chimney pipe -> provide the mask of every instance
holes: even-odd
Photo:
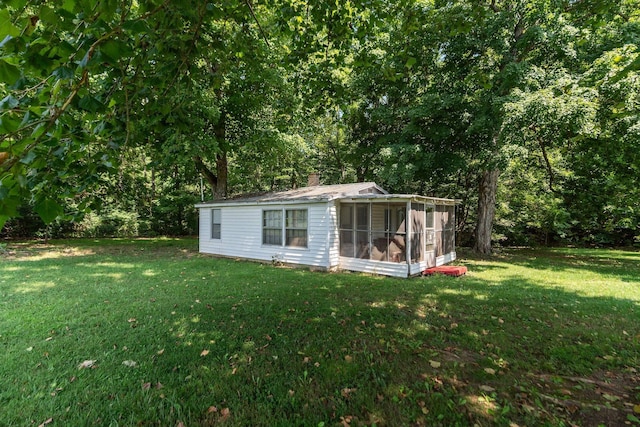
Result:
[[[308,177],[308,187],[316,186],[320,185],[320,175],[317,173],[310,173]]]

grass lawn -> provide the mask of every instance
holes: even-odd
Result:
[[[507,426],[640,425],[640,251],[563,249],[507,250],[489,261],[458,254],[470,272],[463,278],[435,277],[402,280],[349,273],[327,274],[198,255],[195,239],[159,239],[155,240],[90,240],[6,245],[0,252],[0,425],[112,425],[116,426],[303,425],[315,426],[400,425],[502,425]]]

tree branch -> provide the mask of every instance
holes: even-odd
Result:
[[[216,175],[205,165],[201,156],[196,155],[193,158],[196,168],[208,182],[212,191],[217,187],[218,179]]]
[[[252,16],[255,21],[264,40],[267,46],[267,47],[271,48],[270,44],[262,27],[257,17],[249,0],[245,0],[245,2],[249,9]]]
[[[548,182],[549,188],[551,192],[555,193],[557,192],[554,188],[554,174],[552,168],[546,149],[545,145],[542,138],[538,137],[537,140],[541,148],[542,153],[545,163],[548,175]]]

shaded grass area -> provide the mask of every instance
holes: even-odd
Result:
[[[640,315],[640,252],[629,251],[558,249],[507,251],[489,261],[462,255],[470,273],[458,279],[441,276],[403,280],[347,273],[325,274],[198,255],[196,240],[155,239],[147,240],[91,240],[54,242],[48,245],[12,244],[0,256],[0,425],[37,425],[50,420],[53,425],[308,425],[621,425],[640,425],[634,406],[640,404]],[[78,368],[84,361],[95,361],[91,367]]]

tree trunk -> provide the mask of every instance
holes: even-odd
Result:
[[[496,198],[499,170],[483,171],[479,184],[479,196],[478,203],[477,222],[474,251],[480,254],[486,255],[490,255],[492,252],[491,238],[494,218],[495,216]]]
[[[217,182],[215,187],[213,187],[214,199],[221,199],[226,198],[227,194],[228,168],[226,136],[226,111],[222,110],[218,122],[215,126],[214,131],[218,144],[219,153],[216,156],[216,168]]]
[[[207,181],[211,190],[212,194],[215,198],[215,189],[217,188],[218,182],[217,176],[209,169],[200,156],[194,156],[193,159],[195,163],[196,168]]]
[[[226,125],[226,114],[223,112],[214,130],[218,144],[219,152],[216,156],[216,160],[215,173],[205,164],[201,156],[197,155],[193,157],[196,168],[207,181],[211,190],[214,199],[222,199],[227,197],[228,175],[228,164],[227,153],[225,149]]]
[[[216,185],[214,189],[214,199],[221,199],[226,198],[227,194],[228,171],[228,167],[227,152],[220,152],[216,157],[216,161],[217,181]]]

